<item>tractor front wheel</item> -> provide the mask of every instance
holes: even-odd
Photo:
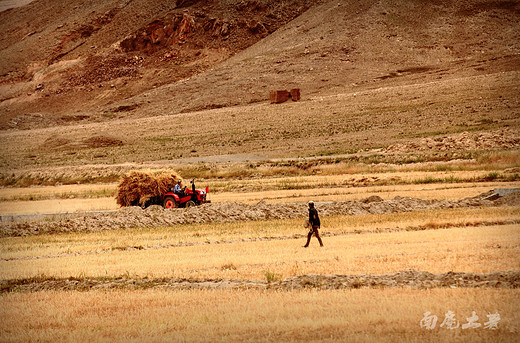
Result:
[[[187,208],[194,206],[196,206],[195,202],[191,200],[187,202],[185,206]]]
[[[178,203],[175,200],[173,196],[166,196],[163,201],[163,207],[167,209],[173,208],[177,208],[178,207]]]

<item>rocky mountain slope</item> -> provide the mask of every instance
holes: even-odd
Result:
[[[480,0],[418,2],[410,0],[325,1],[293,0],[274,2],[263,0],[249,1],[176,1],[156,0],[64,1],[36,0],[28,5],[0,12],[0,127],[22,129],[125,118],[163,115],[266,101],[270,89],[301,88],[303,98],[471,76],[517,71],[520,64],[520,2]]]
[[[18,128],[59,125],[64,123],[98,118],[99,109],[151,89],[199,74],[267,36],[309,8],[315,2],[308,0],[294,0],[281,2],[261,1],[180,1],[157,0],[64,1],[37,0],[25,6],[0,12],[0,55],[0,112],[2,116],[0,126]],[[113,111],[119,113],[133,110],[136,106],[118,106]]]

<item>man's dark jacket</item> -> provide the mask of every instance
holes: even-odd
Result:
[[[316,226],[320,226],[320,220],[318,215],[318,211],[313,207],[309,208],[309,221],[313,227]]]

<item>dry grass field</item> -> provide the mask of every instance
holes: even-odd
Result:
[[[476,342],[515,342],[520,329],[517,309],[520,305],[517,280],[520,267],[520,208],[518,204],[437,209],[380,214],[322,216],[321,234],[325,244],[322,249],[314,237],[309,248],[304,249],[306,231],[301,224],[306,215],[305,202],[310,199],[323,203],[349,200],[362,201],[370,196],[390,199],[407,196],[434,201],[453,201],[477,196],[496,188],[514,188],[520,186],[516,176],[517,160],[511,159],[502,164],[454,162],[456,167],[414,164],[402,166],[359,166],[341,174],[342,168],[322,168],[323,173],[312,175],[210,178],[199,180],[199,185],[215,189],[210,198],[217,204],[255,203],[263,201],[273,205],[302,203],[302,218],[156,226],[98,231],[0,237],[0,335],[3,341],[121,341],[184,342],[188,341],[321,342],[349,341],[354,342],[434,342],[443,341]],[[0,189],[1,214],[22,214],[74,212],[78,215],[93,209],[118,210],[113,195],[117,185],[104,183]],[[420,326],[427,311],[439,319],[432,331]],[[451,330],[441,325],[449,311],[453,311],[459,327]],[[474,310],[482,327],[463,330]],[[497,313],[501,316],[496,331],[486,328],[490,316]],[[57,218],[45,217],[37,220],[60,226]],[[350,279],[338,284],[337,277]],[[431,273],[435,279],[421,280]]]
[[[0,303],[5,310],[0,313],[1,324],[0,332],[4,342],[31,340],[71,342],[84,341],[139,342],[144,340],[150,342],[243,342],[247,341],[262,342],[382,342],[515,342],[520,328],[518,322],[518,290],[448,289],[421,290],[399,289],[360,289],[362,290],[282,292],[199,290],[173,292],[162,290],[67,292],[40,292],[29,294],[12,293],[1,297]],[[440,326],[448,310],[453,312],[462,326],[474,310],[479,317],[481,328],[449,330]],[[427,310],[440,318],[434,330],[420,328],[420,322]],[[501,319],[497,330],[483,329],[488,314],[499,312]]]
[[[131,237],[129,242],[114,235],[106,238],[95,236],[84,238],[75,244],[60,242],[45,243],[45,238],[38,238],[39,244],[28,244],[24,239],[22,251],[12,240],[6,249],[11,250],[3,253],[4,260],[0,262],[0,275],[2,279],[31,278],[42,274],[52,277],[86,276],[101,277],[108,275],[131,275],[138,278],[149,277],[167,277],[220,278],[255,280],[265,279],[266,271],[278,274],[280,278],[306,274],[381,274],[411,269],[440,273],[452,271],[484,273],[497,270],[517,270],[520,266],[518,259],[520,237],[517,224],[479,227],[458,227],[448,229],[409,231],[385,233],[347,234],[334,237],[323,237],[327,249],[321,249],[315,240],[311,249],[301,249],[306,239],[274,239],[263,241],[244,242],[245,235],[235,233],[242,228],[238,225],[229,228],[221,227],[219,236],[201,234],[186,241],[174,235],[167,241],[155,232],[147,240]],[[276,231],[262,227],[254,229],[270,236],[277,236]],[[520,217],[518,211],[504,214],[507,219]],[[283,222],[265,223],[269,226],[290,226]],[[191,246],[174,246],[183,242],[198,243]],[[350,233],[362,233],[364,229],[351,229]],[[346,228],[341,226],[331,229],[343,232]],[[402,223],[384,223],[394,228]],[[42,247],[32,250],[28,245]],[[211,245],[212,238],[220,243]],[[293,223],[293,233],[299,228]],[[433,225],[430,221],[421,224]],[[83,239],[88,239],[86,247]]]
[[[1,238],[0,280],[12,280],[20,286],[36,281],[33,291],[8,292],[1,295],[0,330],[3,341],[73,341],[82,340],[105,341],[237,341],[345,341],[362,342],[385,341],[429,342],[441,341],[482,342],[495,341],[514,342],[518,334],[518,293],[517,289],[467,288],[451,287],[426,289],[403,287],[350,288],[341,290],[322,290],[218,289],[170,290],[159,287],[164,278],[186,278],[188,284],[196,285],[197,280],[207,280],[225,287],[226,280],[276,282],[293,276],[318,274],[325,275],[339,274],[364,276],[410,270],[444,273],[452,271],[474,273],[519,270],[520,225],[507,223],[520,218],[520,207],[493,207],[489,208],[456,209],[377,215],[324,217],[322,234],[326,247],[320,249],[314,238],[309,249],[302,248],[304,237],[294,238],[293,233],[306,233],[299,220],[286,220],[216,224],[183,225],[176,228],[119,230],[88,234],[79,233]],[[479,317],[481,328],[448,330],[440,325],[448,311],[453,311],[462,326],[474,310]],[[105,288],[85,292],[69,291],[58,286],[69,279],[81,282],[90,278],[105,280]],[[421,329],[420,322],[427,310],[438,316],[439,320],[434,330]],[[496,330],[485,329],[484,324],[492,313],[499,313],[501,319]],[[119,280],[130,282],[130,289],[110,285]],[[56,278],[62,281],[46,290],[39,288]],[[144,288],[136,285],[148,279],[152,283]]]
[[[21,286],[35,282],[31,291],[5,292],[0,296],[2,306],[0,331],[4,340],[76,341],[86,339],[97,341],[342,341],[407,341],[411,342],[458,341],[464,342],[515,341],[518,330],[518,293],[516,289],[460,288],[453,284],[448,288],[384,287],[366,287],[331,290],[293,290],[226,288],[229,283],[272,285],[288,278],[304,275],[354,275],[358,278],[411,270],[435,273],[462,272],[471,274],[519,270],[520,236],[519,225],[520,209],[517,205],[504,207],[445,209],[404,213],[322,217],[322,234],[326,247],[320,248],[314,238],[309,249],[302,248],[305,232],[300,219],[212,224],[193,224],[153,229],[145,227],[127,230],[0,238],[0,280]],[[467,196],[504,184],[475,183],[375,186],[348,188],[328,196],[342,198],[342,191],[351,190],[367,195],[371,191],[384,197],[394,193],[430,194],[432,198]],[[480,319],[481,328],[448,330],[440,325],[447,311],[453,311],[462,326],[475,310]],[[213,285],[209,288],[176,290],[161,287],[162,281],[180,277],[192,288],[201,280]],[[102,287],[85,292],[60,287],[71,284],[67,280],[104,282]],[[439,316],[439,321],[433,330],[421,329],[420,322],[427,311]],[[483,328],[487,316],[497,312],[501,317],[497,331]],[[251,200],[270,196],[265,192],[245,192],[245,198]],[[299,201],[299,194],[282,192],[287,200]],[[116,286],[121,280],[133,286]],[[147,280],[151,283],[144,287],[138,285]],[[89,189],[79,185],[78,192]],[[54,280],[54,286],[44,286]]]

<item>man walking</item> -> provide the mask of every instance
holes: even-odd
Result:
[[[320,220],[318,215],[318,211],[315,209],[313,201],[309,201],[308,205],[309,207],[309,218],[310,230],[307,237],[307,241],[304,247],[308,247],[310,242],[310,240],[313,234],[315,235],[319,242],[321,247],[323,247],[323,244],[318,231],[320,227]]]

